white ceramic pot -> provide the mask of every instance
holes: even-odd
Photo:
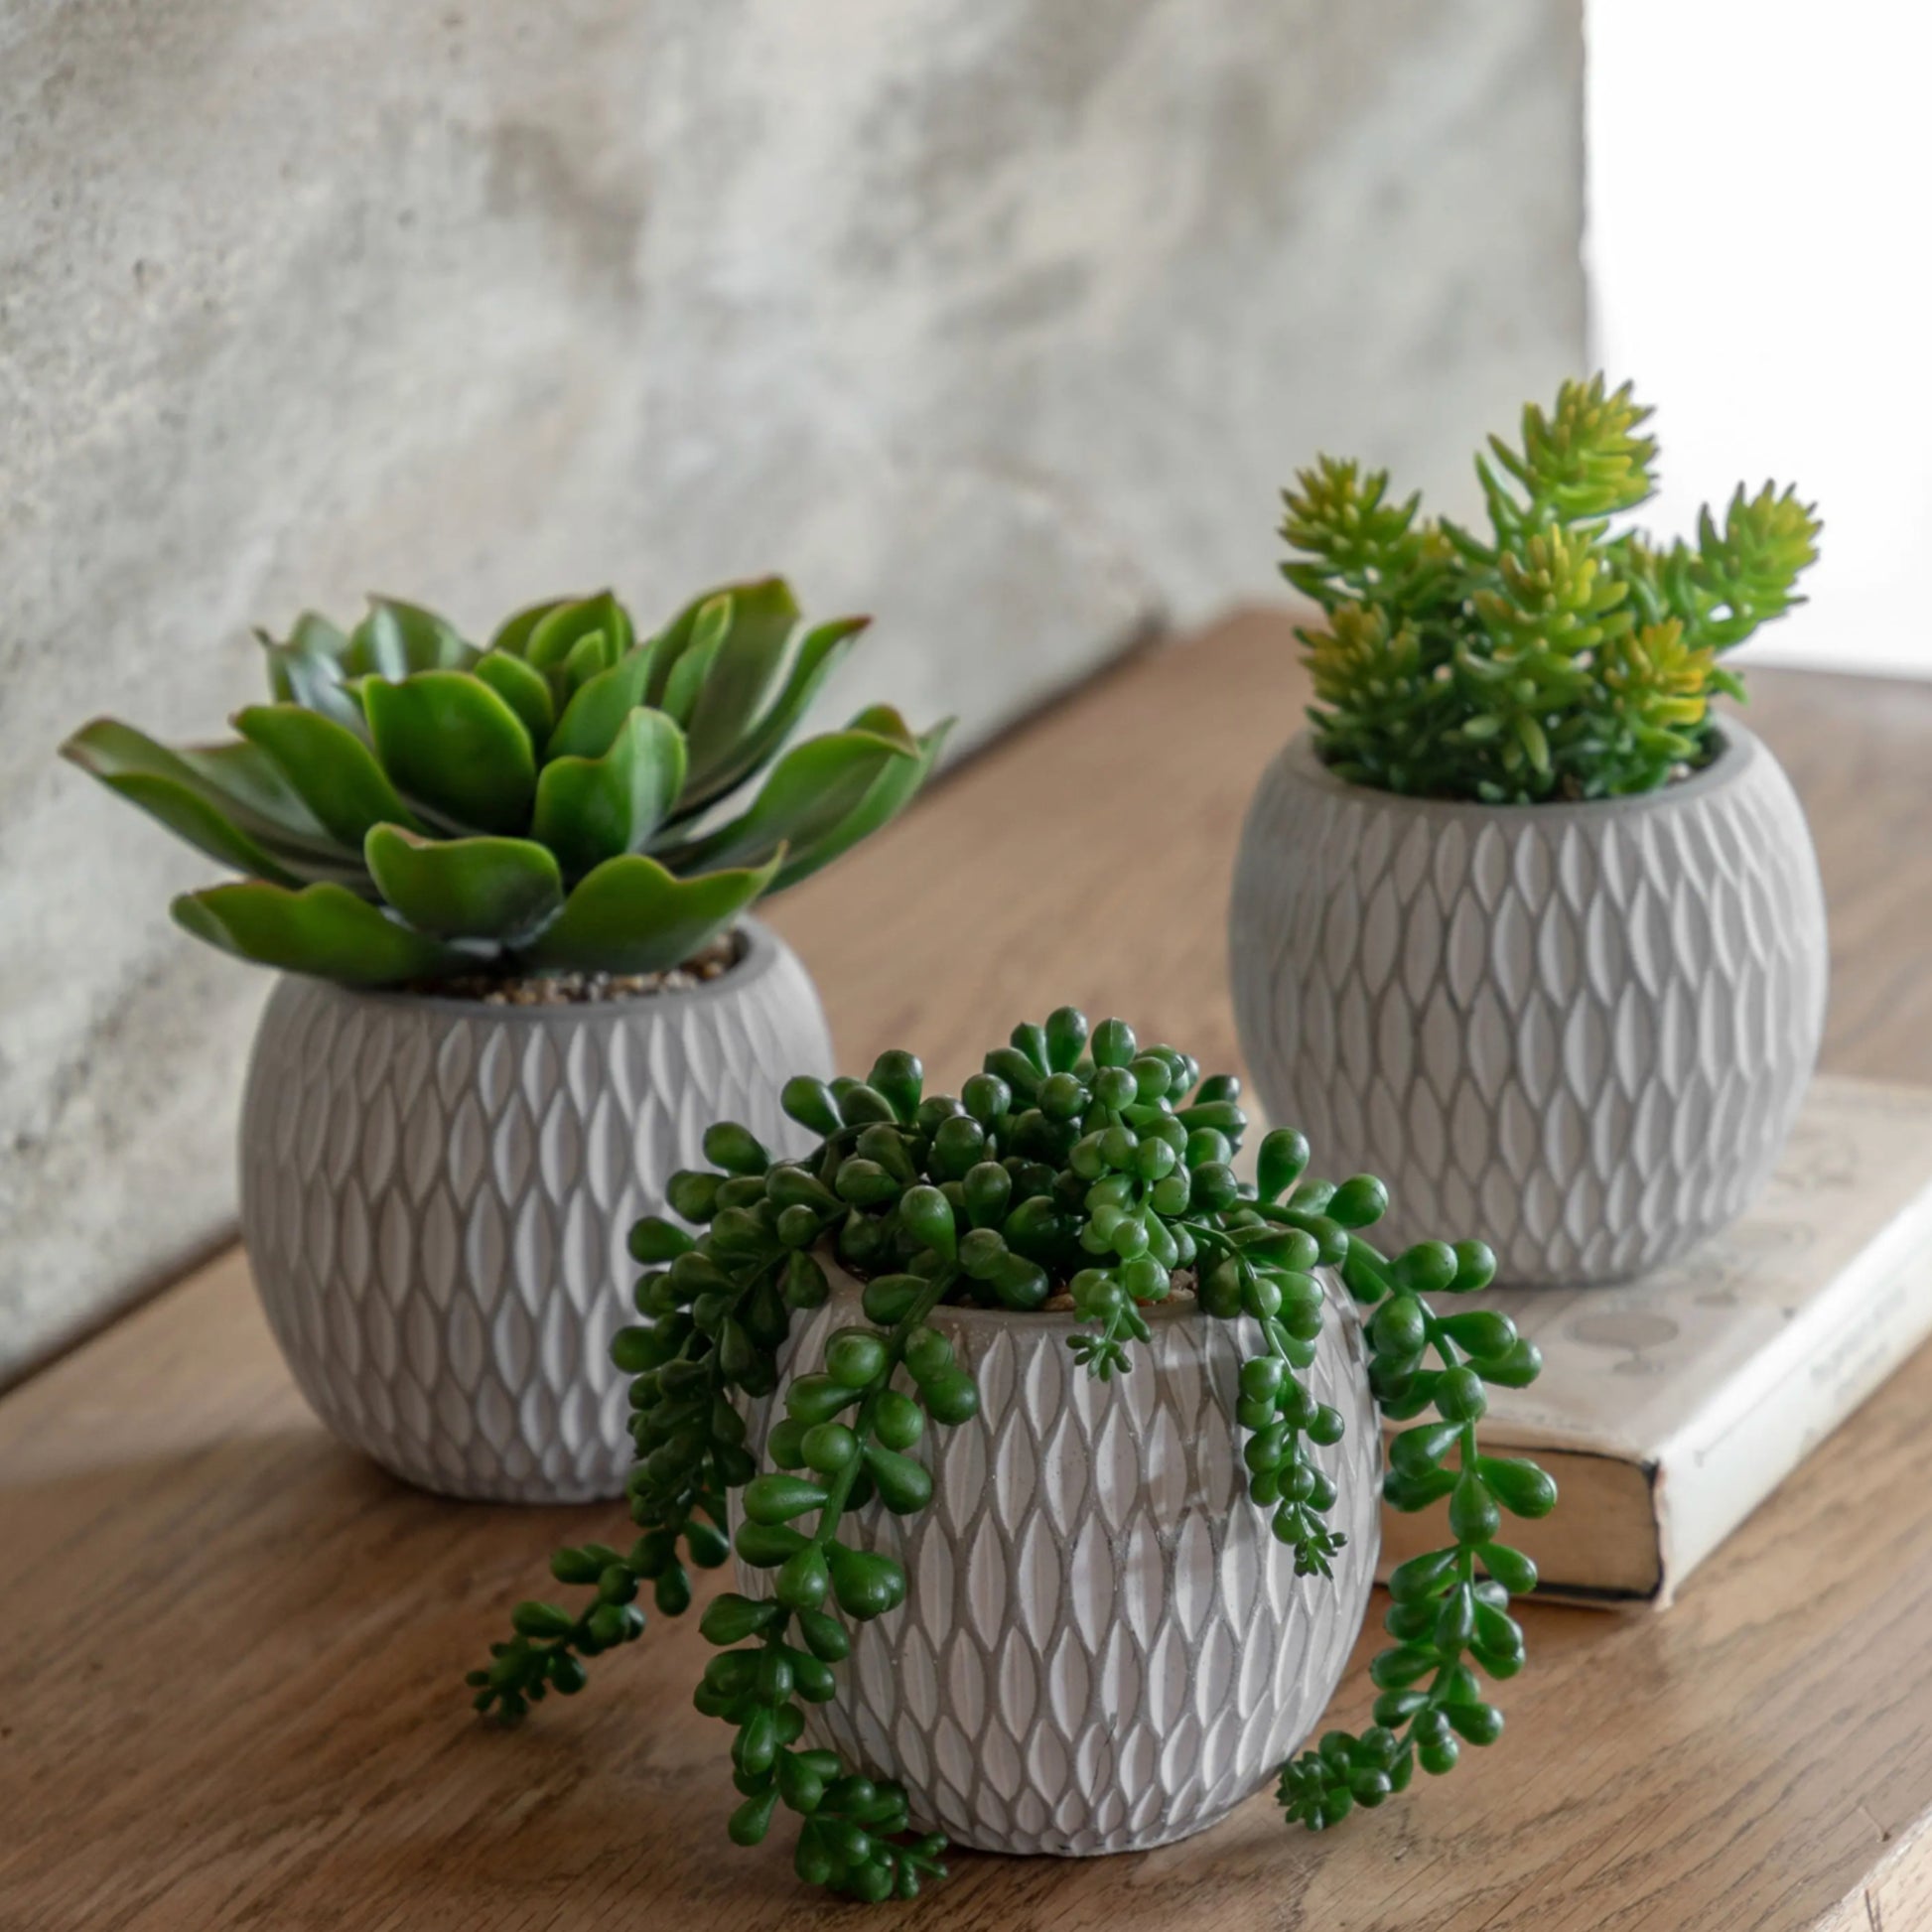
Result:
[[[317,979],[283,978],[265,1008],[247,1078],[240,1126],[241,1223],[258,1290],[275,1337],[312,1408],[335,1434],[408,1481],[450,1495],[505,1501],[566,1502],[619,1496],[631,1458],[626,1379],[608,1359],[612,1334],[630,1318],[627,1231],[641,1214],[660,1210],[669,1173],[702,1163],[701,1135],[716,1119],[740,1120],[776,1152],[802,1150],[813,1138],[781,1115],[777,1091],[792,1073],[832,1074],[830,1039],[812,983],[795,954],[768,928],[746,920],[747,954],[721,979],[687,991],[598,1005],[520,1008],[343,988]]]
[[[971,1424],[927,1430],[916,1451],[935,1477],[932,1506],[903,1520],[873,1503],[855,1517],[858,1544],[895,1555],[908,1575],[904,1604],[859,1626],[833,1703],[807,1707],[807,1736],[905,1786],[913,1819],[988,1852],[1081,1856],[1148,1849],[1209,1827],[1262,1785],[1315,1726],[1339,1680],[1362,1622],[1379,1551],[1380,1443],[1354,1306],[1337,1288],[1311,1386],[1346,1419],[1342,1443],[1315,1454],[1340,1491],[1328,1521],[1350,1538],[1330,1580],[1299,1578],[1265,1511],[1248,1497],[1236,1406],[1239,1360],[1262,1345],[1255,1326],[1205,1317],[1190,1300],[1149,1311],[1153,1335],[1126,1376],[1097,1383],[1071,1357],[1074,1316],[942,1309],[931,1319],[978,1382],[982,1406]],[[816,1369],[831,1330],[865,1317],[849,1277],[793,1335],[775,1402],[794,1373]],[[738,1565],[742,1589],[766,1596],[770,1575]]]
[[[1243,833],[1231,904],[1230,961],[1238,1034],[1268,1119],[1306,1131],[1326,1173],[1373,1171],[1390,1184],[1393,1238],[1481,1236],[1497,1250],[1502,1282],[1578,1286],[1618,1280],[1663,1265],[1739,1214],[1769,1178],[1813,1070],[1829,974],[1825,911],[1817,863],[1799,800],[1773,755],[1748,731],[1726,722],[1720,757],[1688,779],[1640,797],[1581,803],[1495,806],[1405,798],[1343,781],[1320,763],[1306,733],[1289,744],[1262,779]]]

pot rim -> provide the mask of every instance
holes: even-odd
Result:
[[[1315,755],[1313,731],[1306,726],[1296,733],[1277,757],[1281,768],[1299,782],[1340,796],[1373,800],[1419,814],[1528,823],[1619,816],[1691,805],[1723,788],[1741,781],[1759,760],[1771,756],[1761,740],[1741,723],[1726,717],[1713,727],[1720,746],[1713,759],[1688,777],[1648,792],[1592,799],[1508,803],[1427,797],[1391,791],[1339,776]]]
[[[315,975],[282,973],[277,980],[312,986],[354,1003],[391,1006],[408,1012],[447,1018],[462,1017],[520,1025],[606,1024],[642,1014],[713,1002],[745,992],[771,971],[790,949],[780,935],[759,920],[746,914],[732,928],[745,938],[745,952],[728,972],[695,986],[611,1001],[524,1006],[488,1004],[480,1000],[378,987],[355,987]]]

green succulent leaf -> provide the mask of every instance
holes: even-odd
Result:
[[[699,609],[687,643],[666,670],[660,695],[652,701],[688,730],[699,698],[732,630],[734,594],[725,591]]]
[[[526,657],[530,639],[538,624],[552,613],[565,606],[582,601],[575,598],[557,598],[543,601],[521,609],[503,621],[492,634],[489,643],[489,650],[522,659]]]
[[[425,671],[395,683],[372,677],[359,686],[378,759],[403,795],[462,826],[488,832],[518,833],[527,826],[536,783],[536,762],[529,734],[513,709],[479,677],[461,671]]]
[[[421,830],[363,739],[330,717],[293,703],[245,708],[232,721],[243,737],[264,754],[328,835],[352,852],[359,848],[370,827],[384,822]]]
[[[630,649],[634,640],[630,619],[621,603],[607,590],[591,597],[554,606],[537,620],[530,631],[524,655],[533,668],[574,676],[576,682],[615,662]]]
[[[852,815],[865,807],[877,780],[896,763],[916,772],[922,750],[895,714],[885,709],[864,715],[870,723],[805,741],[779,759],[746,813],[662,855],[679,871],[724,865],[762,864],[782,845],[803,854],[836,837]]]
[[[700,616],[720,605],[735,587],[724,585],[703,593],[689,602],[678,614],[645,643],[650,665],[644,701],[661,709],[671,670],[694,641]],[[722,615],[715,621],[723,621]]]
[[[567,966],[622,973],[666,971],[689,958],[722,932],[765,891],[777,870],[781,854],[759,868],[715,871],[681,879],[647,855],[627,855],[606,861],[574,887],[561,913],[529,951],[532,966]]]
[[[174,752],[115,720],[99,719],[72,735],[61,749],[65,757],[219,863],[284,886],[354,873],[353,856],[330,845],[321,826],[253,745],[244,744]]]
[[[664,713],[640,707],[622,717],[614,743],[602,757],[560,757],[545,765],[538,780],[532,834],[556,854],[567,876],[578,879],[609,859],[642,850],[664,820],[684,781],[687,752],[681,731]],[[588,686],[578,699],[593,695]]]
[[[361,705],[345,681],[344,661],[349,638],[336,625],[316,613],[304,613],[297,621],[287,641],[279,641],[263,630],[255,632],[266,656],[271,694],[278,701],[300,704],[359,733],[365,729]]]
[[[948,719],[915,740],[916,757],[893,761],[880,770],[858,804],[842,819],[828,829],[791,847],[771,889],[773,893],[784,891],[829,864],[888,824],[925,784],[954,723]],[[868,711],[853,722],[858,729],[871,729],[869,721],[881,715]],[[897,713],[885,713],[897,728],[895,735],[904,729]]]
[[[171,908],[176,921],[193,935],[250,962],[353,985],[380,985],[443,974],[466,962],[466,955],[401,924],[341,886],[319,883],[294,892],[272,884],[254,882],[219,886],[177,897]]]
[[[375,675],[396,682],[420,671],[470,668],[479,654],[445,619],[425,609],[386,597],[370,597],[370,610],[350,635],[344,656],[344,669],[352,676]]]
[[[783,579],[774,578],[737,588],[731,592],[727,626],[703,684],[693,703],[688,730],[693,770],[702,773],[719,765],[739,744],[764,702],[783,664],[787,644],[801,615],[792,594]]]
[[[799,724],[807,708],[858,636],[870,625],[868,617],[841,619],[807,631],[778,693],[759,720],[711,754],[702,765],[696,759],[676,816],[686,819],[720,799],[769,763]]]
[[[528,840],[488,836],[448,840],[425,839],[396,825],[376,825],[366,834],[365,857],[370,875],[385,900],[414,930],[444,939],[488,939],[515,946],[542,929],[564,904],[563,879],[554,855],[543,846]]]
[[[560,721],[548,739],[545,756],[552,760],[562,758],[600,759],[611,750],[631,711],[640,705],[648,668],[647,653],[639,647],[628,652],[616,663],[597,672],[576,689]]]
[[[1742,691],[1719,657],[1800,602],[1795,584],[1815,560],[1820,526],[1812,506],[1768,483],[1754,498],[1736,491],[1722,520],[1704,510],[1695,541],[1659,547],[1634,529],[1611,533],[1612,520],[1650,495],[1657,444],[1645,431],[1650,411],[1600,376],[1563,383],[1554,408],[1525,407],[1519,446],[1494,438],[1476,466],[1490,524],[1485,536],[1422,514],[1419,496],[1389,501],[1387,475],[1322,456],[1285,494],[1288,580],[1322,607],[1325,622],[1300,629],[1318,702],[1310,714],[1318,755],[1342,779],[1410,795],[1520,803],[1626,795],[1655,789],[1716,755],[1719,742],[1710,700]]]
[[[307,612],[282,641],[260,632],[273,701],[238,711],[234,744],[170,750],[113,721],[96,721],[64,748],[71,759],[218,862],[280,890],[277,899],[232,901],[233,931],[199,897],[183,916],[207,938],[301,971],[338,956],[349,981],[418,974],[429,960],[509,969],[541,939],[543,966],[677,964],[762,892],[803,879],[893,817],[930,771],[946,728],[916,739],[892,709],[863,711],[848,728],[787,750],[787,741],[866,621],[846,618],[797,636],[798,607],[783,579],[769,577],[713,588],[641,643],[612,593],[549,601],[515,613],[481,650],[432,610],[380,597],[350,632]],[[354,930],[384,964],[357,963],[332,900],[300,897],[302,887],[340,887],[386,919]],[[1651,625],[1631,663],[1676,664],[1683,654],[1671,631]],[[1665,557],[1652,574],[1676,584],[1690,566]],[[1035,1283],[1000,1279],[1000,1294],[1031,1293]],[[608,867],[648,857],[655,867]]]
[[[533,746],[547,744],[556,724],[556,708],[549,681],[519,656],[494,647],[476,664],[474,673],[501,697],[523,724]]]

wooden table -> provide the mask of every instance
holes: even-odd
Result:
[[[795,1887],[779,1838],[754,1854],[727,1845],[726,1732],[687,1704],[706,1649],[688,1618],[601,1665],[591,1693],[507,1736],[469,1720],[460,1681],[560,1540],[605,1534],[621,1512],[465,1507],[409,1492],[326,1438],[298,1399],[230,1253],[0,1401],[0,1925],[13,1932],[248,1926],[377,1932],[858,1925],[860,1908],[816,1901]],[[1530,1607],[1531,1668],[1508,1689],[1509,1733],[1451,1776],[1319,1838],[1286,1830],[1265,1796],[1210,1833],[1158,1853],[1079,1863],[956,1856],[953,1879],[894,1922],[936,1928],[1362,1932],[1722,1932],[1725,1927],[1913,1932],[1932,1926],[1932,1492],[1923,1420],[1932,1403],[1932,1350],[1918,1356],[1700,1572],[1669,1615],[1644,1620]],[[823,986],[846,1065],[905,1042],[950,1083],[1013,1022],[1070,999],[1235,1063],[1223,965],[1223,906],[1237,822],[1260,766],[1294,725],[1306,693],[1283,621],[1253,617],[1128,664],[951,777],[907,821],[777,910]],[[1835,987],[1826,1062],[1843,1070],[1932,1080],[1932,978],[1924,954],[1932,881],[1932,688],[1759,674],[1754,718],[1806,794],[1832,899]],[[1361,1723],[1367,1699],[1358,1667],[1337,1700],[1337,1721]]]

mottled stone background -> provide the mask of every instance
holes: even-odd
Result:
[[[1076,7],[1059,0],[560,0],[541,8],[337,0],[0,0],[0,1375],[31,1362],[224,1234],[231,1221],[233,1101],[262,979],[178,935],[164,901],[209,869],[52,758],[65,730],[106,708],[173,736],[210,733],[256,683],[247,629],[379,588],[432,601],[475,625],[538,593],[611,581],[652,613],[708,579],[781,566],[817,612],[869,608],[880,622],[841,699],[892,696],[921,718],[956,710],[966,746],[1151,629],[1271,590],[1276,485],[1316,443],[1361,449],[1427,485],[1459,489],[1472,440],[1583,354],[1579,0],[1118,0]]]

